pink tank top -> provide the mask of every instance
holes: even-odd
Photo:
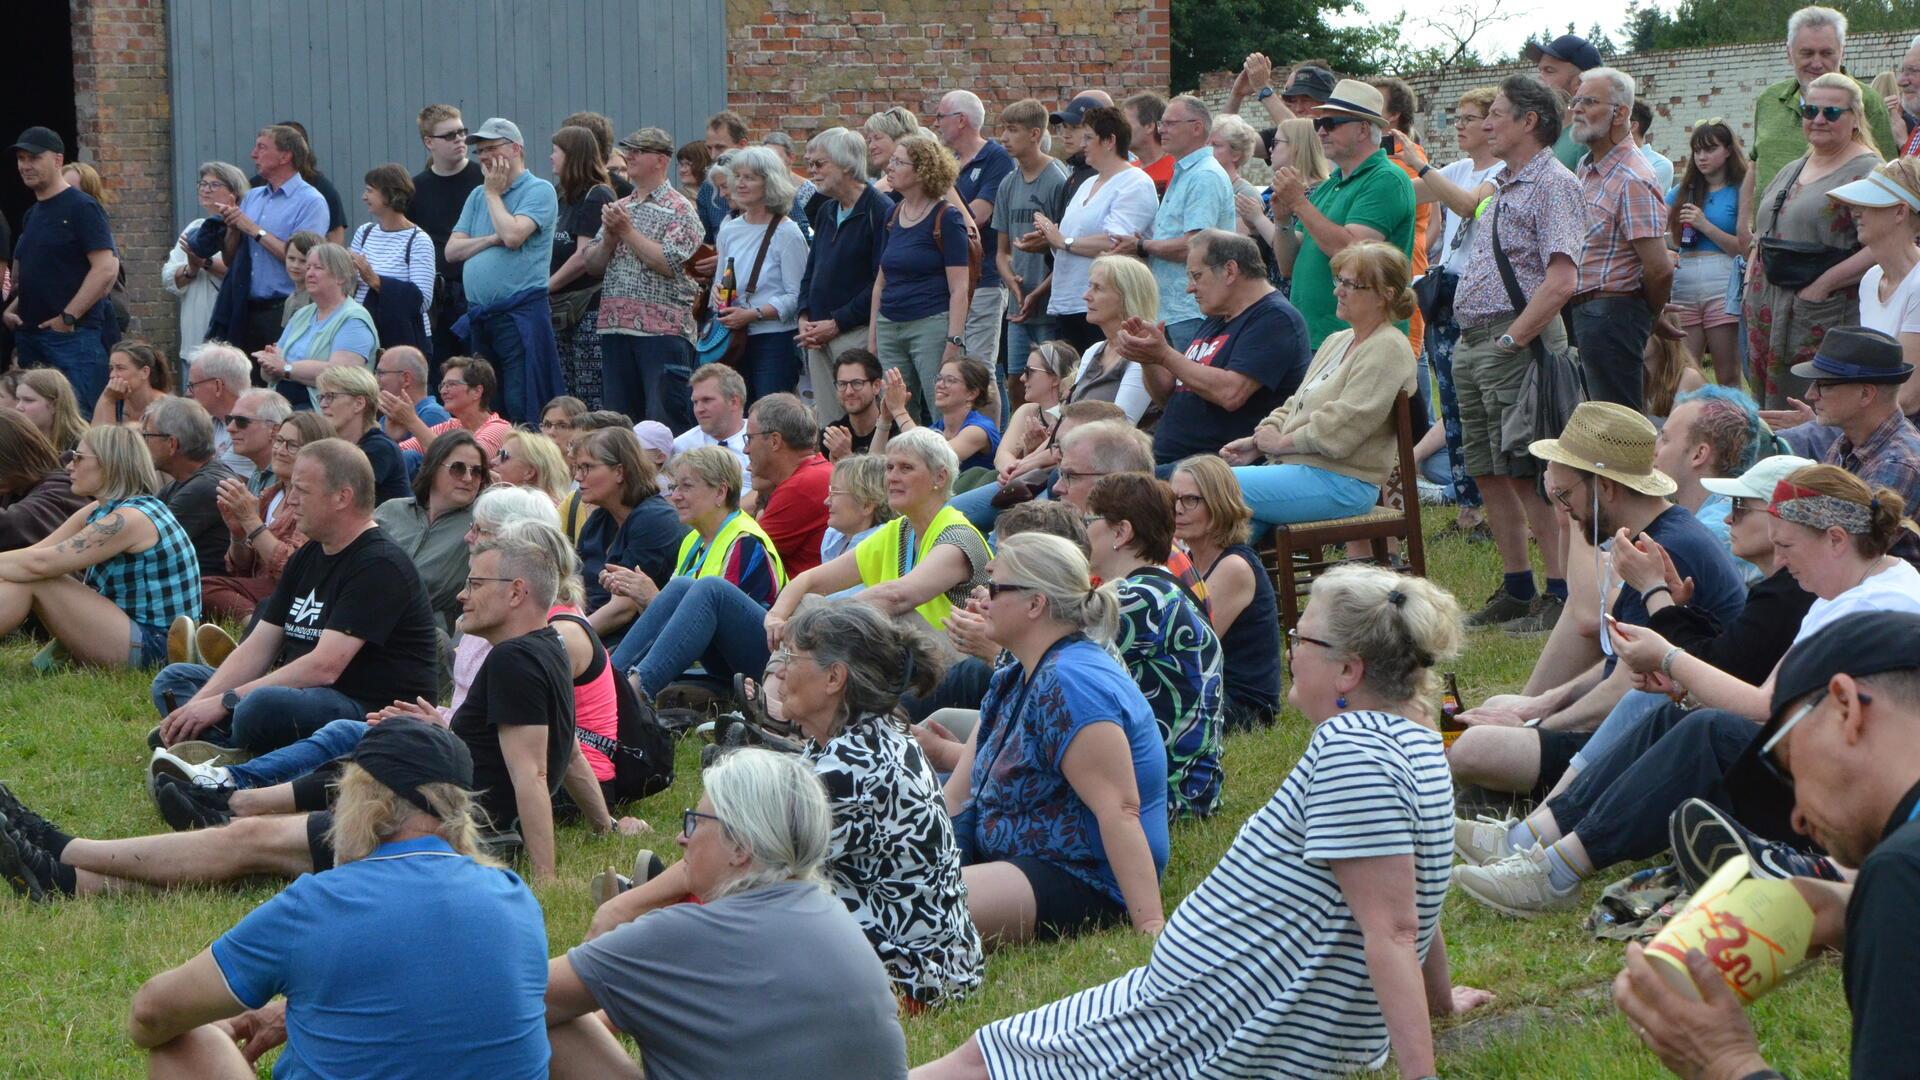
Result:
[[[566,605],[555,605],[549,612],[549,623],[561,617],[580,625],[587,633],[595,651],[594,659],[585,672],[574,680],[576,723],[579,728],[617,742],[618,722],[615,676],[606,651],[578,608]],[[597,781],[606,782],[615,778],[614,765],[606,755],[583,740],[581,750]]]

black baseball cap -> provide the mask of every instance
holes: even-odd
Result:
[[[33,126],[22,132],[12,149],[17,150],[25,150],[34,154],[50,152],[66,155],[66,144],[59,134],[48,128],[40,126]]]
[[[397,794],[429,813],[436,812],[418,790],[431,783],[450,783],[467,790],[473,787],[473,764],[469,750],[459,737],[437,723],[397,716],[368,727],[351,760]]]
[[[1050,113],[1050,120],[1055,123],[1073,126],[1082,124],[1086,110],[1104,106],[1100,99],[1090,95],[1081,95],[1074,98],[1064,109]]]
[[[1278,92],[1283,97],[1307,97],[1323,104],[1332,96],[1338,81],[1332,72],[1319,66],[1308,65],[1296,69],[1285,87]]]
[[[1770,716],[1762,732],[1762,740],[1772,737],[1792,703],[1826,687],[1836,673],[1859,677],[1920,668],[1920,653],[1913,645],[1920,637],[1920,614],[1891,611],[1871,611],[1845,616],[1832,622],[1793,647],[1780,662],[1770,704]]]
[[[1544,45],[1531,41],[1524,46],[1523,53],[1527,61],[1536,63],[1543,54],[1572,64],[1583,72],[1602,65],[1602,58],[1595,47],[1583,37],[1573,34],[1565,34]]]

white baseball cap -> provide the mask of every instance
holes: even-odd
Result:
[[[1777,484],[1799,470],[1819,463],[1809,459],[1788,455],[1774,455],[1760,460],[1738,478],[1707,478],[1700,481],[1703,488],[1712,493],[1734,498],[1770,500]]]

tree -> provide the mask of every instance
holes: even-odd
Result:
[[[1415,23],[1429,38],[1438,37],[1444,44],[1415,48],[1410,45],[1404,12],[1384,28],[1386,41],[1379,57],[1380,69],[1402,75],[1425,72],[1438,72],[1483,66],[1485,62],[1473,44],[1485,32],[1517,17],[1514,13],[1501,11],[1500,0],[1459,0],[1420,18]]]
[[[1681,0],[1670,16],[1649,3],[1643,6],[1636,0],[1620,33],[1630,39],[1631,51],[1696,47],[1760,41],[1784,41],[1788,17],[1804,5],[1803,0]],[[1911,0],[1825,0],[1848,17],[1850,34],[1912,28],[1915,19]]]
[[[1336,27],[1328,23],[1328,16],[1363,8],[1359,0],[1172,0],[1170,16],[1172,86],[1179,91],[1197,86],[1202,74],[1220,70],[1239,71],[1247,55],[1258,50],[1272,59],[1279,78],[1294,60],[1311,57],[1324,57],[1342,74],[1368,75],[1378,71],[1378,55],[1387,44],[1385,29],[1377,26]]]

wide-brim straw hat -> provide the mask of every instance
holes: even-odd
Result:
[[[1574,410],[1559,438],[1537,440],[1528,445],[1529,452],[1537,458],[1604,477],[1640,493],[1657,496],[1671,495],[1677,488],[1675,481],[1652,465],[1657,434],[1650,422],[1636,410],[1610,402],[1583,402]]]
[[[1352,79],[1342,79],[1334,86],[1332,94],[1323,102],[1311,110],[1313,116],[1346,116],[1368,121],[1383,128],[1388,125],[1384,115],[1385,99],[1381,91],[1368,83]]]

